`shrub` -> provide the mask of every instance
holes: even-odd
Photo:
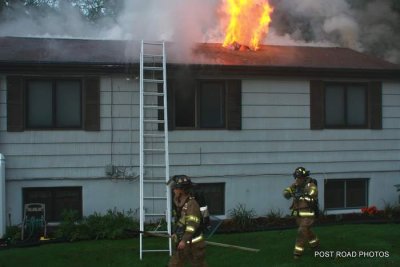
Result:
[[[271,223],[277,222],[281,221],[280,220],[283,216],[283,214],[281,210],[279,209],[271,209],[267,214],[266,216],[268,221],[273,222]]]
[[[394,205],[391,204],[384,201],[382,202],[384,202],[384,206],[383,213],[385,217],[391,219],[393,217],[394,213],[394,207],[395,209]]]
[[[246,209],[246,206],[240,203],[234,208],[235,209],[229,210],[229,215],[235,224],[240,230],[244,230],[252,227],[253,225],[253,219],[255,218],[256,214],[254,210],[252,209]]]
[[[126,237],[125,232],[126,229],[139,229],[139,222],[134,218],[132,210],[127,212],[128,213],[117,211],[116,209],[112,210],[110,208],[105,215],[96,212],[93,214],[79,220],[78,212],[70,210],[62,213],[63,219],[59,227],[56,232],[56,236],[64,238],[70,241],[90,239],[117,239]]]
[[[2,237],[5,239],[9,242],[11,243],[15,243],[16,241],[21,239],[21,228],[15,225],[13,226],[7,226],[6,229],[5,235]]]
[[[78,211],[74,210],[64,210],[61,214],[62,220],[55,233],[56,237],[65,239],[71,241],[88,239],[87,230],[87,229],[83,223],[82,225],[82,221],[79,217]]]

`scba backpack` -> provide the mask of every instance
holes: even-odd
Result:
[[[314,213],[317,218],[320,214],[319,205],[318,197],[316,197],[312,202],[311,207],[310,207],[314,212]],[[311,177],[308,177],[308,183],[314,183],[317,188],[318,191],[318,181],[315,179]]]

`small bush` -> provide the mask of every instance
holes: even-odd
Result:
[[[139,229],[139,222],[133,217],[133,212],[129,211],[127,213],[109,209],[105,215],[96,212],[93,214],[83,218],[79,219],[77,212],[73,211],[65,211],[63,214],[63,220],[56,232],[58,238],[59,237],[64,238],[70,241],[92,239],[118,239],[126,237],[125,230],[128,229]]]
[[[253,221],[256,215],[254,209],[246,209],[246,206],[240,203],[234,208],[235,209],[229,210],[229,215],[230,217],[238,228],[242,230],[248,229],[252,227],[254,222]]]
[[[79,217],[78,211],[74,210],[64,210],[61,215],[62,216],[62,220],[55,233],[56,237],[65,239],[71,241],[88,239],[87,234],[87,230],[82,223],[82,221]]]
[[[279,222],[280,220],[283,216],[283,212],[279,209],[271,209],[267,214],[266,216],[268,221],[271,222],[276,223],[274,222]]]
[[[6,239],[7,240],[11,243],[15,243],[16,241],[21,239],[21,229],[19,226],[13,225],[15,226],[7,226],[6,228],[6,232],[4,236],[2,238]]]

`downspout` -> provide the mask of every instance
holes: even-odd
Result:
[[[1,155],[0,153],[0,237],[3,237],[6,232],[6,188],[5,177],[5,158],[2,153]]]

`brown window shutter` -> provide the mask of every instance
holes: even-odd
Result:
[[[240,130],[242,127],[242,114],[241,102],[242,98],[241,93],[241,80],[228,80],[227,83],[227,99],[226,103],[227,119],[227,128],[230,130]]]
[[[24,95],[23,80],[21,76],[8,76],[7,79],[7,131],[12,132],[19,132],[24,130],[24,114],[25,110],[24,107]]]
[[[324,127],[325,108],[324,89],[324,85],[323,81],[319,80],[311,80],[310,83],[310,128],[313,130],[323,129]]]
[[[377,81],[374,81],[369,83],[368,88],[368,112],[369,124],[369,128],[374,129],[382,129],[382,83]]]
[[[84,117],[84,129],[87,131],[100,131],[100,79],[97,77],[89,77],[84,80],[84,106],[85,110]]]

